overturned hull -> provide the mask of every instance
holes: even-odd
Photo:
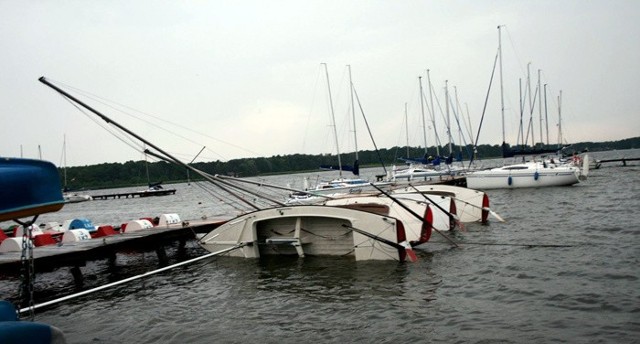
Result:
[[[416,243],[423,243],[429,240],[432,229],[443,231],[447,231],[453,227],[448,216],[423,199],[415,199],[410,195],[406,195],[410,197],[392,199],[384,196],[372,196],[352,197],[330,200],[326,201],[326,205],[331,206],[362,210],[383,215],[391,216],[400,220],[403,224],[406,230],[407,239],[411,242]]]
[[[450,208],[450,212],[454,212],[458,217],[460,222],[466,223],[475,222],[479,222],[486,223],[488,220],[489,210],[489,197],[485,192],[469,188],[447,185],[436,185],[430,184],[426,185],[405,186],[391,190],[392,195],[413,194],[424,194],[430,199],[435,201],[439,198],[446,197],[451,198],[454,202],[454,206]]]
[[[214,252],[238,246],[226,255],[248,258],[258,258],[265,255],[318,256],[352,256],[357,260],[394,260],[403,261],[414,254],[407,242],[404,228],[399,220],[391,217],[353,209],[312,205],[302,206],[280,207],[260,210],[240,216],[220,226],[203,237],[199,242],[201,246],[210,252]]]
[[[16,158],[1,158],[0,163],[0,199],[0,221],[15,219],[45,213],[58,211],[64,205],[59,174],[56,168],[52,163],[40,160]]]

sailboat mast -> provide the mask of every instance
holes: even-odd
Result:
[[[529,124],[527,132],[527,139],[529,131],[531,132],[532,141],[532,149],[535,145],[534,133],[533,122],[533,106],[531,92],[531,88],[530,67],[531,63],[530,61],[527,65],[527,83],[529,100],[529,114],[530,112]]]
[[[66,134],[64,134],[63,137],[63,167],[64,185],[65,190],[67,187],[67,177],[66,168],[67,164],[66,157]]]
[[[558,98],[558,147],[561,147],[563,143],[562,126],[561,111],[562,91],[561,89]]]
[[[421,110],[423,126],[423,132],[425,155],[427,155],[427,147],[428,147],[427,143],[426,130],[427,132],[424,110],[424,100],[423,96],[422,77],[420,76],[417,78],[419,79],[419,83],[420,97]]]
[[[497,28],[498,28],[499,38],[499,44],[498,49],[499,55],[499,59],[500,69],[499,67],[500,74],[500,85],[501,107],[502,127],[503,145],[506,141],[505,132],[505,117],[504,112],[505,106],[504,106],[503,83],[503,66],[502,59],[501,36],[501,28],[500,24]]]
[[[545,114],[546,134],[546,144],[549,145],[549,134],[548,117],[547,98],[547,84],[544,84],[544,98],[545,110]]]
[[[454,91],[456,103],[456,110],[455,112],[458,125],[459,143],[459,149],[461,155],[462,153],[462,129],[460,126],[460,118],[461,117],[460,107],[457,90],[457,86],[454,86]]]
[[[427,69],[427,75],[429,86],[430,100],[431,112],[432,124],[434,131],[434,135],[436,139],[436,145],[435,143],[436,151],[436,156],[440,157],[439,145],[440,145],[436,127],[435,122],[435,116],[434,105],[433,96],[432,85],[430,79],[430,71],[431,70]]]
[[[338,160],[339,170],[339,176],[342,177],[342,169],[340,153],[339,147],[338,143],[337,128],[335,120],[334,110],[331,92],[329,79],[328,68],[326,63],[321,63],[324,65],[327,82],[329,102],[330,102],[330,110],[333,128],[334,130],[334,137],[335,141]]]
[[[542,106],[542,98],[540,95],[538,98],[539,111],[540,125],[540,144],[542,145],[544,144],[543,135],[543,127]],[[538,69],[538,92],[541,92],[541,71],[542,70]]]
[[[351,107],[353,122],[353,130],[355,146],[355,159],[358,160],[358,147],[357,143],[356,122],[355,114],[354,95],[354,88],[352,80],[351,67],[350,65],[347,65],[349,73],[350,92],[351,98]]]
[[[448,84],[448,80],[445,80],[445,96],[446,108],[447,126],[448,142],[449,154],[452,155],[452,142],[451,129],[451,125],[449,107],[449,101]]]
[[[248,205],[259,211],[259,207],[244,198],[218,183],[215,176],[211,176],[188,165],[177,159],[167,152],[138,135],[89,106],[51,83],[42,76],[38,80],[61,94],[68,99],[81,106],[93,113],[109,124],[114,126],[131,136],[151,147],[164,156],[156,155],[156,157],[160,157],[168,161],[175,163],[191,170],[199,174],[204,178],[219,187]]]
[[[520,107],[520,119],[519,128],[518,139],[516,143],[516,144],[520,145],[520,142],[522,142],[521,145],[522,149],[526,145],[523,128],[524,118],[524,103],[522,85],[522,78],[519,78],[519,85]]]
[[[409,137],[408,113],[407,108],[407,104],[405,101],[405,122],[406,140],[407,158],[411,157],[410,156],[409,139]]]
[[[148,163],[147,159],[147,155],[146,150],[147,152],[146,145],[144,145],[144,151],[145,165],[147,181],[147,185],[148,184],[150,188],[151,186],[149,171]]]

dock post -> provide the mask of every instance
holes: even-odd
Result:
[[[108,261],[109,265],[111,268],[115,268],[116,266],[116,260],[117,258],[115,252],[111,252],[113,253],[109,254]]]
[[[181,257],[186,255],[186,239],[182,238],[179,240],[178,247],[178,255],[181,256]]]
[[[160,245],[156,247],[156,251],[159,261],[161,265],[165,265],[169,262],[168,261],[167,255],[165,251],[164,246]]]
[[[70,269],[70,273],[71,272],[75,282],[76,286],[82,286],[83,284],[83,277],[82,272],[79,266],[77,265]]]

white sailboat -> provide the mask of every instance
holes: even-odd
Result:
[[[544,157],[540,157],[531,161],[508,165],[490,169],[470,172],[466,174],[467,187],[474,189],[484,190],[489,189],[547,187],[550,186],[567,186],[579,183],[588,173],[588,163],[584,165],[584,171],[572,164],[558,164],[547,161]],[[500,86],[503,144],[503,149],[506,149],[504,122],[504,101],[502,77],[502,65],[501,26],[498,26],[499,40],[498,50],[500,65]],[[589,157],[584,157],[587,161]]]
[[[420,180],[429,181],[436,177],[441,178],[460,174],[463,170],[459,167],[453,166],[448,159],[444,159],[440,158],[439,142],[435,143],[436,150],[436,154],[435,158],[429,156],[427,150],[427,124],[425,118],[424,104],[426,101],[424,97],[422,82],[422,76],[418,76],[419,86],[424,145],[425,149],[423,158],[413,159],[407,157],[403,159],[408,165],[404,167],[396,167],[394,164],[391,174],[390,180],[394,182],[408,182]],[[434,116],[433,97],[433,93],[431,89],[431,83],[429,73],[427,69],[427,73],[431,103],[432,124],[437,142],[438,140]],[[404,120],[407,127],[407,146],[409,146],[408,141],[408,120]],[[449,134],[449,149],[451,153],[451,138]],[[447,122],[447,132],[450,132],[450,124]],[[405,106],[405,118],[407,117],[406,112],[406,103]],[[448,94],[447,96],[447,105],[448,103]]]
[[[331,121],[337,154],[338,164],[338,178],[332,180],[319,182],[312,188],[307,187],[308,180],[305,178],[305,191],[309,191],[309,193],[292,193],[286,203],[289,204],[313,204],[322,201],[324,198],[315,195],[356,194],[374,190],[370,185],[369,181],[361,178],[345,178],[342,173],[343,167],[341,160],[333,103],[327,64],[322,62],[326,75]],[[358,150],[357,141],[355,114],[353,95],[354,90],[351,75],[351,66],[348,64],[349,76],[349,83],[351,95],[351,112],[353,120],[354,130],[355,154],[355,161],[352,170],[354,175],[359,176]],[[326,168],[332,170],[335,168]]]
[[[64,135],[63,142],[63,177],[64,181],[63,192],[63,198],[66,203],[77,203],[92,200],[92,197],[89,195],[76,192],[72,192],[68,191],[67,181],[66,164],[66,135]]]

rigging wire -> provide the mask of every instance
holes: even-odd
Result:
[[[75,91],[93,100],[114,110],[143,122],[167,132],[175,136],[200,146],[205,146],[186,137],[178,134],[157,124],[157,123],[143,119],[128,112],[123,110],[122,108],[132,111],[162,122],[181,128],[188,131],[219,142],[258,156],[261,155],[258,153],[232,143],[224,141],[204,133],[197,131],[175,122],[170,121],[154,115],[147,113],[117,102],[99,96],[75,87],[53,80],[58,84],[64,85],[67,88]],[[222,158],[227,158],[210,149],[207,149]],[[110,104],[114,104],[120,107],[119,108]]]
[[[73,106],[92,121],[115,137],[126,145],[138,152],[143,153],[144,151],[144,146],[138,143],[130,137],[121,133],[121,132],[97,119],[89,114],[82,108],[66,97],[62,95],[59,95],[63,98],[69,102]]]

